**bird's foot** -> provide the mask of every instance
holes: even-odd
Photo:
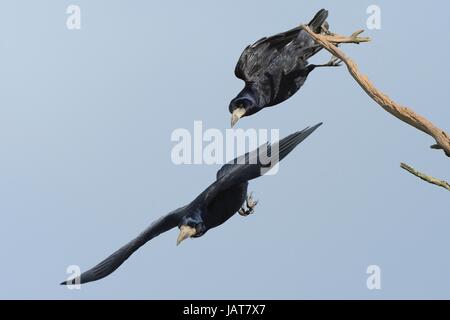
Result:
[[[253,199],[253,193],[250,193],[247,198],[246,201],[246,206],[247,208],[242,207],[244,208],[239,209],[239,214],[242,216],[247,216],[254,213],[254,208],[258,203],[258,201]]]
[[[330,59],[330,61],[324,64],[318,65],[312,64],[307,67],[307,74],[316,68],[323,67],[336,67],[341,66],[342,62],[342,60],[334,56]]]
[[[334,56],[333,56],[328,63],[327,62],[324,66],[334,67],[341,66],[342,62],[342,60]]]

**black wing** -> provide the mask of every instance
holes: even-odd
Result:
[[[320,51],[321,47],[315,44],[309,36],[299,27],[268,37],[264,37],[253,44],[246,47],[241,55],[235,68],[235,76],[247,82],[251,82],[255,75],[259,73],[259,71],[267,69],[275,57],[279,54],[282,49],[294,40],[299,44],[303,43],[305,45],[300,45],[301,49],[301,52],[297,52],[298,58],[306,60],[319,51]],[[322,24],[325,23],[328,16],[328,11],[324,9],[320,9],[316,14],[312,20],[307,24],[316,32],[320,32]],[[299,37],[300,33],[304,36]]]
[[[270,37],[264,37],[253,44],[246,47],[240,57],[235,68],[235,75],[236,77],[245,81],[251,81],[254,75],[268,67],[275,56],[279,54],[280,50],[297,37],[299,32],[301,31],[300,27],[297,27],[288,31],[280,33]]]
[[[145,230],[141,234],[131,241],[112,254],[107,258],[92,268],[85,272],[84,272],[78,277],[62,282],[61,285],[80,284],[98,280],[107,276],[113,272],[138,249],[153,238],[175,227],[177,227],[181,219],[185,212],[185,206],[164,216],[154,222]]]
[[[300,143],[305,139],[323,123],[321,123],[290,135],[271,145],[264,144],[255,150],[237,158],[226,164],[218,171],[217,176],[218,179],[199,196],[199,201],[203,201],[207,204],[212,199],[220,192],[238,184],[254,179],[263,175],[271,169],[285,157]]]

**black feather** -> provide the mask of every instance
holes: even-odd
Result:
[[[310,26],[312,30],[316,33],[320,33],[322,25],[326,22],[326,20],[328,17],[328,11],[324,9],[322,9],[318,12],[317,12],[313,19],[309,22],[308,26]]]
[[[280,141],[271,145],[265,144],[254,150],[224,165],[217,173],[217,180],[212,184],[195,199],[191,203],[172,212],[155,221],[138,236],[92,268],[84,272],[78,277],[62,282],[61,285],[80,284],[91,282],[104,278],[113,272],[125,262],[133,253],[150,240],[164,232],[181,225],[188,225],[196,228],[197,232],[196,237],[201,236],[210,229],[222,224],[238,211],[247,195],[248,181],[260,177],[269,164],[269,169],[284,158],[302,141],[322,124],[319,124],[288,136]],[[271,154],[275,149],[279,150],[279,156],[274,163],[262,163],[258,157],[263,148],[269,148]]]
[[[300,26],[269,37],[264,37],[246,48],[242,53],[235,67],[235,74],[237,78],[242,79],[245,83],[245,88],[229,103],[229,110],[232,114],[236,108],[245,108],[244,116],[249,116],[267,107],[274,106],[292,97],[304,84],[309,74],[316,66],[309,65],[308,60],[322,49]],[[328,10],[322,9],[313,17],[309,24],[314,31],[321,32],[326,31],[326,20],[328,16]]]

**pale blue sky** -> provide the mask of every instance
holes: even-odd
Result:
[[[450,73],[448,33],[449,2],[371,1],[267,1],[83,1],[10,1],[0,3],[0,216],[0,269],[2,277],[0,298],[81,299],[104,298],[186,299],[243,298],[450,298],[450,259],[447,246],[450,242],[450,193],[422,182],[398,168],[401,161],[439,177],[450,179],[449,161],[442,153],[428,149],[432,139],[385,113],[359,88],[344,68],[315,70],[300,93],[281,105],[240,121],[241,128],[280,128],[282,136],[321,121],[325,124],[284,161],[278,174],[253,181],[249,187],[260,201],[255,214],[246,218],[237,216],[201,238],[175,246],[176,229],[150,241],[109,278],[73,291],[57,284],[66,278],[65,268],[73,263],[88,269],[135,236],[154,219],[190,201],[212,181],[219,166],[194,165],[176,166],[170,160],[172,130],[179,128],[193,128],[194,120],[202,120],[205,127],[224,129],[229,127],[228,103],[244,85],[232,73],[243,47],[263,36],[283,31],[309,20],[321,6],[330,10],[329,23],[334,31],[349,34],[365,26],[367,6],[378,3],[382,11],[382,29],[367,32],[374,42],[343,48],[382,90],[399,102],[409,105],[444,129],[450,130],[448,77]],[[382,267],[382,291],[369,291],[366,287],[366,267],[374,263]],[[67,5],[78,4],[82,11],[82,30],[66,30]],[[330,57],[324,51],[312,61],[325,62]]]

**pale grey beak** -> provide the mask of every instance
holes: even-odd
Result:
[[[180,228],[180,232],[178,237],[177,240],[177,246],[184,240],[196,234],[196,229],[192,227],[186,225],[182,225]]]
[[[244,107],[243,109],[242,107],[234,110],[231,117],[231,127],[235,127],[233,126],[238,122],[241,117],[245,115],[246,111]]]

